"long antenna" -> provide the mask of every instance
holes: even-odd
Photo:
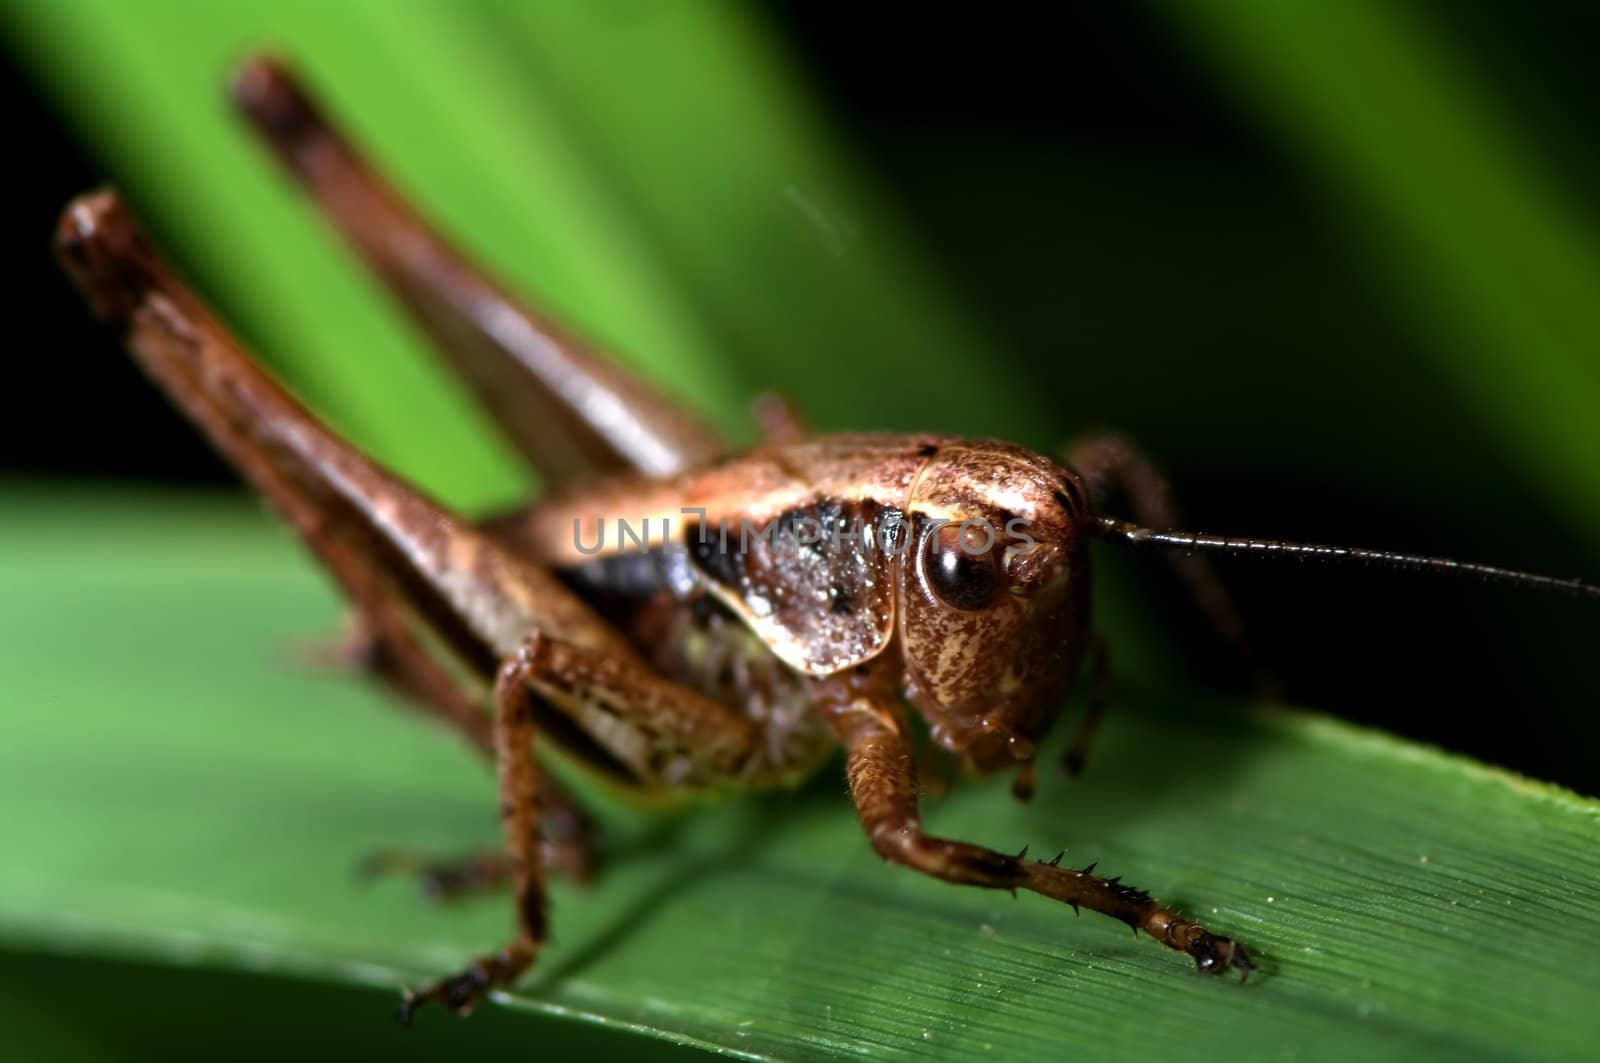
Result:
[[[1600,587],[1577,579],[1561,579],[1484,564],[1380,550],[1263,539],[1231,537],[1149,528],[1108,516],[1094,516],[1100,538],[1110,542],[1136,547],[1248,556],[1282,556],[1329,562],[1354,561],[1408,570],[1473,576],[1488,581],[1561,592],[1575,596],[1600,598]]]

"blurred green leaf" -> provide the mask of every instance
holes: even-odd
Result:
[[[730,365],[740,366],[752,383],[803,398],[803,407],[831,428],[950,429],[1017,437],[1040,436],[1053,423],[1033,389],[971,325],[889,205],[836,148],[792,79],[782,51],[732,4],[498,4],[472,5],[486,56],[518,77],[517,98],[547,99],[560,107],[577,150],[608,180],[612,201],[657,253],[660,270],[680,281],[680,295],[712,333]]]
[[[761,1056],[817,1059],[866,1052],[939,1058],[1056,1058],[1086,1050],[1103,1059],[1173,1056],[1414,1058],[1419,1054],[1576,1058],[1600,1035],[1592,941],[1600,926],[1600,807],[1570,794],[1312,716],[1248,716],[1212,702],[1123,684],[1088,778],[1069,789],[1051,776],[1032,805],[1010,800],[1004,779],[964,789],[930,808],[934,829],[1012,849],[1026,843],[1122,874],[1250,943],[1266,970],[1247,985],[1196,976],[1184,960],[1110,922],[1029,898],[948,887],[881,864],[865,844],[835,777],[802,795],[745,800],[663,823],[607,812],[608,872],[590,891],[554,886],[554,943],[512,1004]],[[495,841],[493,782],[471,754],[360,684],[291,667],[291,646],[335,622],[336,605],[280,531],[237,504],[123,493],[41,494],[10,489],[0,533],[0,642],[7,656],[0,775],[0,939],[44,948],[125,952],[183,965],[216,965],[391,987],[449,970],[508,931],[501,899],[452,910],[428,910],[401,881],[358,887],[348,873],[365,852],[399,844],[451,853]]]
[[[1426,7],[1361,0],[1314,5],[1221,0],[1164,5],[1176,25],[1187,32],[1246,111],[1255,113],[1303,159],[1310,175],[1364,210],[1365,224],[1354,228],[1352,239],[1370,241],[1375,260],[1390,271],[1392,296],[1412,317],[1442,379],[1481,409],[1501,439],[1540,480],[1551,505],[1594,531],[1600,524],[1600,369],[1600,239],[1591,208],[1574,201],[1464,52],[1453,45],[1448,22],[1428,17]]]

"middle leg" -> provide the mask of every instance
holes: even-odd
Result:
[[[435,1000],[464,1015],[493,988],[509,986],[530,967],[547,935],[548,926],[543,864],[541,859],[538,790],[539,769],[533,753],[535,696],[518,658],[503,667],[495,688],[495,744],[505,848],[504,864],[515,889],[515,932],[511,941],[498,952],[476,958],[464,971],[441,980],[420,991],[406,993],[399,1010],[399,1019],[408,1026],[416,1009]]]
[[[709,775],[732,782],[747,779],[760,745],[750,723],[695,693],[633,665],[619,662],[535,631],[530,632],[521,649],[501,667],[495,687],[496,750],[506,847],[502,873],[513,883],[516,901],[516,931],[511,941],[498,952],[477,958],[464,970],[405,997],[399,1015],[408,1024],[416,1009],[434,1000],[464,1014],[493,989],[511,986],[532,964],[547,934],[544,870],[540,849],[538,769],[532,750],[538,709],[544,707],[563,712],[582,726],[592,723],[595,710],[607,714],[614,727],[634,727],[647,746],[644,765],[664,776],[689,757]]]

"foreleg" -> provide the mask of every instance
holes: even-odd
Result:
[[[1191,956],[1200,971],[1218,973],[1232,967],[1246,975],[1255,968],[1241,946],[1177,915],[1137,888],[1092,874],[1093,865],[1080,870],[1058,866],[1060,857],[1050,861],[1026,860],[1025,851],[1013,856],[969,844],[926,835],[920,823],[916,775],[912,755],[897,719],[885,708],[863,700],[832,712],[830,720],[847,749],[846,774],[862,826],[874,850],[885,859],[950,883],[1016,891],[1027,890],[1073,906],[1105,914],[1153,937],[1162,944]]]

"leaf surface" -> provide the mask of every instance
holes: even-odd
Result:
[[[590,890],[554,886],[554,944],[510,1002],[754,1056],[819,1059],[868,1053],[911,1058],[1046,1058],[1084,1051],[1109,1059],[1171,1054],[1262,1056],[1581,1055],[1600,1030],[1591,1003],[1600,986],[1591,944],[1600,926],[1600,807],[1568,793],[1322,718],[1292,713],[1253,715],[1195,696],[1137,688],[1120,693],[1087,777],[1071,787],[1050,776],[1033,804],[1015,804],[1002,780],[961,788],[929,810],[934,829],[1013,850],[1024,844],[1124,876],[1251,945],[1265,970],[1246,985],[1195,975],[1184,961],[1112,922],[1035,899],[948,887],[881,864],[863,842],[834,772],[803,793],[745,800],[660,822],[610,810],[606,876]],[[403,844],[447,853],[495,843],[493,782],[470,753],[357,682],[293,667],[291,648],[336,621],[335,601],[279,530],[235,503],[126,493],[44,494],[11,489],[0,534],[5,711],[0,729],[0,935],[14,944],[99,951],[395,986],[449,970],[507,932],[503,900],[430,910],[400,881],[358,887],[349,871],[370,850]]]

